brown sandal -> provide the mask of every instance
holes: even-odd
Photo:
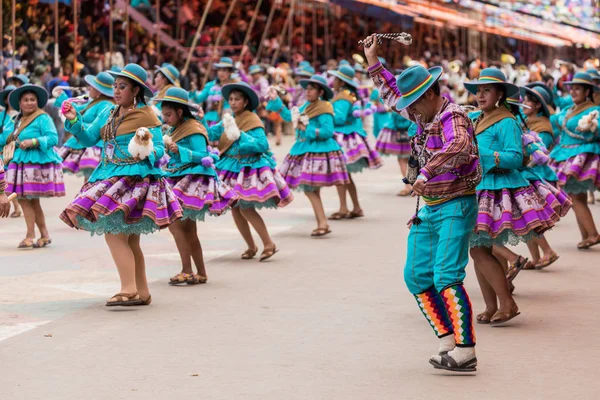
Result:
[[[145,299],[139,299],[143,302],[139,305],[143,306],[147,306],[151,304],[152,300],[152,298],[150,294],[147,299],[143,300]]]
[[[528,259],[521,256],[518,256],[517,260],[513,263],[510,263],[510,266],[507,272],[506,279],[507,277],[508,282],[512,282],[523,268],[528,261]]]
[[[347,213],[345,216],[346,219],[352,219],[364,217],[364,214],[362,210],[361,210],[357,212],[352,211]]]
[[[194,274],[180,273],[170,278],[169,284],[172,285],[176,285],[185,284],[189,282],[194,280]]]
[[[34,245],[35,248],[42,248],[52,243],[52,242],[51,238],[45,238],[41,237],[43,238],[39,238]]]
[[[498,310],[494,311],[485,311],[481,313],[476,316],[476,320],[478,324],[490,324],[490,321],[497,311]]]
[[[25,238],[19,243],[18,248],[21,249],[30,249],[34,248],[34,244],[33,240],[35,240],[30,238]]]
[[[194,274],[193,276],[193,280],[186,283],[189,285],[204,284],[207,282],[207,278],[208,277],[197,274]]]
[[[406,186],[401,190],[401,191],[397,193],[397,196],[400,197],[405,197],[411,194],[412,190],[410,187]]]
[[[320,237],[328,234],[332,232],[331,231],[328,226],[327,228],[318,228],[312,231],[311,236],[314,237]]]
[[[559,255],[554,252],[547,256],[543,256],[538,263],[535,264],[534,267],[536,270],[540,270],[545,268],[549,266],[559,259]]]
[[[135,293],[118,293],[113,296],[107,301],[106,305],[107,307],[116,306],[134,306],[141,305],[145,302],[140,299],[139,295],[136,291]],[[114,301],[110,301],[114,299]],[[149,300],[151,299],[146,299]]]
[[[598,244],[600,244],[600,236],[598,236],[595,240],[593,239],[587,239],[581,242],[577,245],[577,247],[579,250],[588,249]]]
[[[517,306],[515,305],[510,311],[506,312],[497,311],[491,319],[490,322],[490,326],[498,326],[503,324],[511,320],[519,315],[520,315],[520,313]]]
[[[254,248],[256,249],[248,249],[241,255],[241,259],[246,260],[253,259],[258,251],[258,248]]]
[[[261,262],[265,261],[270,258],[276,253],[278,252],[278,250],[274,244],[273,247],[268,249],[266,247],[264,250],[261,254],[259,262],[260,261]]]
[[[344,219],[347,214],[346,213],[336,212],[335,213],[329,216],[328,219],[331,220],[340,220]]]
[[[17,210],[16,210],[14,211],[10,214],[11,219],[12,218],[17,218],[21,217],[22,213],[21,211]]]

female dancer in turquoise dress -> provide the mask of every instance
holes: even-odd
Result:
[[[173,86],[164,93],[164,97],[155,99],[161,106],[163,122],[171,127],[164,139],[170,158],[165,170],[168,176],[167,180],[181,204],[183,211],[183,218],[173,223],[169,228],[175,240],[182,262],[182,271],[170,279],[170,285],[207,283],[207,278],[202,249],[197,231],[197,221],[203,221],[206,214],[220,216],[238,200],[236,194],[218,179],[213,163],[219,157],[208,150],[208,136],[205,126],[192,116],[192,110],[196,111],[197,107],[189,103],[187,91]],[[197,275],[192,272],[192,259],[196,265]]]
[[[352,219],[365,216],[359,202],[357,188],[350,174],[361,172],[364,168],[375,169],[380,168],[383,162],[377,151],[371,148],[368,142],[366,133],[363,128],[362,121],[360,117],[360,103],[357,96],[357,85],[354,80],[355,70],[348,65],[343,65],[336,71],[329,71],[328,74],[334,77],[334,89],[337,93],[332,101],[334,112],[334,128],[335,136],[345,155],[350,181],[349,185],[341,185],[337,186],[340,203],[340,209],[328,218],[338,220],[345,218]],[[353,205],[353,211],[348,209],[346,196],[349,192]]]
[[[475,95],[481,112],[475,123],[475,129],[483,172],[483,177],[477,188],[478,205],[479,210],[474,234],[471,240],[471,255],[475,263],[475,270],[486,305],[485,311],[477,316],[477,322],[495,325],[505,323],[520,314],[518,307],[511,295],[502,265],[493,254],[493,247],[527,241],[551,228],[554,224],[553,217],[555,212],[543,199],[539,197],[535,190],[519,171],[523,164],[523,155],[520,125],[505,104],[506,98],[518,92],[518,88],[514,85],[507,83],[504,75],[500,70],[490,68],[482,70],[478,81],[465,83],[466,89]]]
[[[315,75],[308,79],[300,80],[300,85],[304,90],[307,101],[299,109],[290,111],[285,106],[276,92],[271,93],[271,100],[267,106],[267,110],[279,113],[286,122],[296,122],[296,141],[280,167],[280,171],[289,186],[293,189],[303,191],[310,201],[317,220],[317,228],[313,230],[311,236],[322,236],[331,232],[328,225],[320,193],[322,187],[345,185],[350,183],[343,154],[339,145],[334,138],[333,108],[329,102],[333,94],[326,81],[322,76]]]
[[[278,250],[271,238],[264,221],[256,209],[284,207],[292,201],[293,196],[287,184],[276,168],[276,164],[271,156],[263,123],[253,111],[259,106],[258,96],[247,83],[231,83],[223,87],[223,95],[228,101],[234,116],[225,113],[222,121],[208,129],[210,142],[217,141],[221,159],[216,164],[221,180],[235,191],[239,198],[237,204],[232,210],[234,221],[248,247],[241,257],[243,259],[253,259],[258,250],[251,233],[250,224],[257,231],[263,243],[264,248],[259,261],[264,261],[273,256]]]
[[[89,84],[89,96],[91,100],[87,103],[83,104],[72,104],[82,117],[81,122],[84,124],[92,124],[98,116],[108,108],[112,108],[114,104],[113,98],[114,94],[113,90],[114,78],[107,72],[101,72],[97,76],[91,75],[85,75],[84,80]],[[76,137],[71,136],[64,144],[60,150],[59,154],[63,160],[63,171],[68,172],[73,174],[82,173],[86,182],[94,170],[99,164],[101,160],[102,150],[102,140],[92,146],[88,147],[84,146],[78,141]],[[64,101],[68,101],[67,96],[63,93],[55,101],[55,106],[61,107]]]
[[[0,114],[0,158],[2,158],[3,150],[9,135],[14,131],[14,123],[13,119],[17,112],[11,108],[7,100],[9,94],[17,87],[13,85],[7,85],[0,93],[0,104],[4,109]],[[11,201],[14,211],[10,214],[11,218],[18,218],[23,214],[17,198]]]
[[[536,153],[541,154],[547,159],[546,153],[552,151],[554,147],[555,141],[553,130],[549,120],[550,114],[550,110],[548,104],[551,100],[550,96],[547,90],[539,86],[534,88],[524,87],[520,89],[524,104],[530,108],[523,108],[523,112],[527,119],[527,126],[531,131],[535,132],[540,139],[546,151],[536,150],[536,143],[532,143],[527,147],[534,146],[529,153],[532,160],[535,160]],[[544,236],[540,236],[527,242],[528,247],[532,256],[532,261],[525,266],[524,269],[542,269],[547,267],[553,263],[559,258],[558,254],[554,251]],[[530,182],[534,179],[540,180],[540,178],[557,189],[556,197],[563,203],[571,203],[567,195],[562,189],[558,189],[558,178],[554,171],[547,165],[549,160],[543,162],[536,163],[530,168],[525,168],[526,175],[525,176]],[[560,213],[562,217],[569,208],[563,207]],[[542,257],[540,253],[540,248],[543,253]]]
[[[164,154],[164,146],[160,130],[161,124],[152,109],[145,104],[145,97],[152,97],[152,92],[145,84],[147,77],[146,71],[137,64],[127,64],[121,72],[110,72],[115,78],[114,91],[116,106],[101,113],[92,124],[85,125],[80,122],[82,118],[69,103],[64,108],[64,114],[67,119],[65,126],[83,145],[90,146],[103,139],[102,162],[91,175],[88,181],[59,217],[68,225],[104,236],[120,276],[122,290],[107,301],[106,306],[122,306],[149,305],[151,301],[146,275],[144,255],[140,245],[140,236],[165,228],[182,217],[182,211],[177,198],[173,193],[162,172],[155,164]]]
[[[26,84],[12,91],[9,96],[8,100],[12,108],[19,112],[15,119],[15,126],[14,130],[7,139],[7,146],[14,142],[15,149],[13,157],[8,166],[6,177],[9,193],[17,193],[19,202],[23,210],[27,229],[26,238],[19,244],[18,248],[44,247],[52,242],[46,225],[45,216],[40,202],[40,198],[55,197],[61,197],[65,195],[65,189],[61,164],[62,160],[54,149],[58,142],[58,134],[51,117],[41,109],[47,103],[48,95],[45,89],[36,85]],[[36,224],[40,232],[40,238],[35,241],[35,228]]]
[[[574,105],[549,118],[556,132],[560,132],[560,140],[550,154],[552,160],[551,165],[557,174],[559,185],[570,195],[573,202],[573,207],[582,237],[581,242],[577,245],[578,249],[587,249],[600,243],[600,237],[591,212],[587,203],[587,192],[595,190],[600,188],[600,148],[598,120],[600,108],[593,103],[593,94],[596,88],[589,74],[581,72],[574,75],[573,81],[563,83],[569,88]]]

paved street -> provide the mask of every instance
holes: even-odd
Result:
[[[25,232],[24,220],[0,220],[0,400],[158,399],[363,400],[431,399],[451,397],[458,399],[594,399],[598,397],[597,366],[600,292],[600,248],[578,252],[579,232],[572,212],[548,237],[561,259],[543,272],[523,271],[516,281],[516,298],[523,314],[502,329],[477,325],[479,372],[467,377],[435,371],[426,360],[437,351],[437,340],[404,285],[402,275],[407,233],[406,222],[414,212],[414,199],[395,197],[400,185],[396,159],[388,158],[383,169],[355,176],[366,216],[363,220],[331,222],[333,234],[316,240],[308,235],[315,226],[311,206],[301,193],[288,208],[262,212],[280,250],[270,262],[242,261],[238,256],[246,249],[229,215],[208,219],[199,229],[208,269],[208,285],[170,288],[165,282],[181,268],[176,247],[168,231],[142,238],[154,302],[149,308],[106,309],[104,301],[119,290],[118,277],[103,238],[70,229],[57,216],[82,182],[81,178],[67,177],[68,198],[43,200],[53,240],[49,248],[27,251],[15,249]],[[484,310],[473,270],[469,265],[467,283],[476,312]],[[324,191],[326,210],[333,213],[338,203],[335,188]],[[293,139],[287,136],[283,147],[274,149],[280,162]],[[596,220],[600,224],[600,204],[592,206]]]

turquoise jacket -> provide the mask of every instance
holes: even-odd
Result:
[[[228,150],[224,153],[216,164],[216,168],[220,170],[238,173],[242,168],[249,167],[253,170],[267,166],[274,169],[277,165],[270,155],[269,146],[266,134],[264,128],[255,128],[246,132],[241,132],[239,139],[234,142]],[[221,135],[224,131],[222,122],[208,128],[209,141],[214,142],[219,141]]]
[[[190,92],[190,100],[199,104],[207,102],[207,106],[205,110],[205,115],[202,122],[206,125],[210,122],[215,123],[220,120],[220,116],[218,110],[213,110],[210,108],[217,105],[208,97],[219,95],[221,95],[222,97],[220,84],[215,80],[214,80],[207,83],[201,91]],[[222,107],[223,110],[230,108],[227,99],[223,98],[222,101],[223,106]]]
[[[600,130],[580,132],[577,129],[580,119],[594,111],[600,112],[600,107],[594,106],[574,116],[570,116],[565,126],[563,126],[568,113],[571,108],[563,110],[558,114],[553,114],[550,118],[553,127],[560,135],[560,141],[550,153],[550,157],[556,161],[560,162],[584,153],[600,154]]]
[[[360,110],[360,106],[355,106],[349,101],[344,99],[340,99],[332,103],[334,111],[334,131],[337,133],[341,133],[345,135],[353,133],[357,133],[361,136],[366,137],[366,133],[363,127],[362,118],[353,116],[353,110]]]
[[[415,123],[411,121],[410,128],[409,126],[408,132],[408,136],[411,137],[415,136],[417,134],[418,130],[418,125]]]
[[[37,139],[39,143],[37,147],[25,149],[21,149],[16,146],[14,156],[11,162],[15,163],[44,164],[50,163],[57,164],[62,163],[62,159],[53,148],[58,144],[58,134],[52,118],[47,114],[41,114],[19,133],[17,141],[21,142],[28,139]]]
[[[103,145],[102,156],[102,161],[94,171],[88,181],[93,182],[121,176],[139,176],[143,178],[148,176],[161,177],[164,175],[161,169],[154,165],[164,154],[164,146],[162,138],[161,127],[158,127],[150,128],[153,138],[154,152],[150,154],[147,158],[136,163],[124,165],[119,165],[112,162],[106,154],[107,148],[114,147],[114,158],[131,158],[131,154],[128,151],[128,144],[136,132],[132,132],[124,135],[118,136]],[[95,145],[100,139],[100,130],[108,122],[110,115],[110,111],[117,107],[115,105],[105,109],[98,116],[92,124],[82,124],[82,116],[78,114],[76,122],[72,125],[70,121],[65,121],[65,130],[73,134],[84,147],[90,147]],[[138,108],[145,107],[145,105],[139,103]]]
[[[506,188],[516,188],[528,186],[529,182],[523,177],[519,170],[523,168],[522,131],[520,126],[516,120],[509,118],[505,118],[491,126],[476,136],[478,144],[481,164],[483,171],[483,177],[476,190],[498,190]],[[499,164],[496,165],[496,152],[498,156]]]
[[[310,119],[305,131],[296,129],[296,140],[289,153],[291,156],[302,155],[308,153],[324,153],[341,150],[340,146],[333,137],[334,127],[334,117],[330,114],[322,114],[318,116]],[[278,112],[285,121],[290,122],[292,121],[291,111],[285,107],[281,99],[277,98],[268,103],[266,109],[270,111]],[[306,101],[299,109],[301,115],[310,103]]]
[[[14,123],[12,117],[8,114],[6,110],[3,110],[0,114],[0,124],[2,124],[2,129],[0,135],[0,155],[3,150],[4,146],[6,145],[6,141],[9,135],[13,132],[14,128]]]
[[[104,100],[95,104],[85,111],[85,113],[81,115],[81,120],[84,125],[92,124],[95,120],[105,109],[111,108],[115,105],[110,101]],[[77,140],[76,136],[72,136],[62,145],[72,149],[84,149],[88,146],[84,146]],[[84,104],[72,104],[78,113],[80,113],[86,108],[89,103]],[[55,101],[54,105],[60,107],[62,102],[68,98],[64,93]],[[102,140],[100,140],[94,145],[98,147],[102,147]],[[64,96],[63,101],[59,101]]]
[[[198,133],[185,137],[177,142],[179,153],[168,152],[170,158],[166,170],[166,174],[171,177],[177,177],[190,174],[199,175],[205,175],[213,177],[217,175],[214,168],[202,165],[202,159],[211,156],[207,149],[208,144],[206,139],[202,134]],[[169,132],[169,134],[175,129],[173,128]]]
[[[566,109],[573,105],[573,101],[571,96],[568,94],[561,96],[558,95],[558,90],[556,86],[554,86],[553,90],[553,94],[554,102],[555,106],[559,108],[561,111]]]
[[[395,112],[388,113],[391,114],[382,127],[385,128],[396,131],[408,131],[413,123],[409,120],[405,118],[401,115]]]

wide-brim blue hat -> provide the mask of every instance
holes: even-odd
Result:
[[[101,72],[97,75],[86,75],[84,78],[85,82],[92,87],[102,94],[108,97],[114,97],[114,91],[113,87],[114,83],[114,78],[107,72]]]
[[[415,65],[404,70],[396,80],[397,87],[402,95],[397,102],[396,107],[398,110],[402,110],[410,106],[416,101],[435,84],[443,73],[443,67],[434,67],[427,69],[421,65]]]
[[[161,72],[166,78],[170,82],[174,85],[179,85],[179,79],[180,73],[178,69],[176,67],[169,63],[164,63],[160,66],[156,65],[154,70]]]
[[[18,80],[22,85],[27,84],[29,83],[29,79],[26,75],[22,74],[18,74],[18,75],[13,76],[9,79],[12,80]]]
[[[567,85],[566,86],[578,84],[583,85],[588,85],[592,87],[593,91],[597,91],[596,92],[600,91],[600,87],[596,86],[596,85],[593,78],[589,73],[583,72],[579,72],[574,75],[572,81],[563,82],[563,85]]]
[[[362,65],[357,63],[355,63],[354,68],[356,72],[362,72],[362,73],[366,72],[366,71]]]
[[[315,74],[314,68],[310,67],[302,66],[303,67],[295,68],[294,70],[294,74],[298,76],[311,77]]]
[[[550,100],[547,105],[553,105],[554,103],[554,95],[548,86],[543,82],[539,81],[534,81],[536,82],[531,82],[525,85],[527,87],[531,89],[538,87],[539,88],[545,91],[550,99]]]
[[[152,97],[153,93],[151,89],[147,86],[146,82],[147,78],[147,73],[144,68],[137,64],[131,63],[125,66],[120,72],[110,71],[109,72],[114,78],[123,77],[128,79],[140,85],[143,88],[145,97]]]
[[[229,68],[233,70],[235,69],[235,66],[232,59],[228,57],[222,57],[218,63],[213,64],[214,68],[218,69],[221,68]]]
[[[541,105],[541,110],[544,116],[548,117],[550,116],[550,112],[548,107],[548,103],[550,99],[548,93],[542,88],[537,86],[532,88],[525,86],[520,88],[520,92],[522,97],[529,95],[535,98]]]
[[[0,105],[4,106],[2,107],[7,107],[6,99],[11,92],[17,88],[16,86],[12,85],[7,85],[0,93]]]
[[[506,81],[506,77],[502,71],[496,68],[486,68],[481,71],[478,79],[474,81],[464,83],[466,90],[475,95],[477,92],[477,87],[481,85],[498,84],[504,87],[506,98],[510,97],[519,92],[519,88],[515,85]]]
[[[37,85],[30,84],[26,84],[13,90],[8,96],[8,101],[11,107],[16,111],[20,111],[20,98],[24,92],[32,92],[36,95],[38,103],[38,108],[43,108],[46,104],[48,100],[49,96],[48,92],[42,87]]]
[[[163,98],[157,98],[152,101],[159,102],[167,102],[181,104],[187,106],[190,111],[194,111],[198,110],[198,106],[192,103],[190,103],[188,94],[186,90],[178,87],[172,87],[167,90]]]
[[[337,71],[328,71],[327,73],[332,76],[336,77],[349,85],[354,88],[357,88],[358,84],[354,81],[355,73],[354,69],[349,65],[341,65]]]
[[[258,73],[261,73],[265,70],[259,65],[253,65],[249,67],[248,72],[251,75]]]
[[[318,86],[324,90],[323,98],[326,100],[330,100],[334,94],[332,90],[328,85],[327,80],[323,77],[319,75],[314,75],[309,79],[303,79],[298,82],[302,88],[306,89],[307,85],[312,83]]]
[[[253,111],[258,107],[259,103],[259,98],[255,91],[245,82],[240,82],[236,83],[232,83],[224,85],[221,90],[224,98],[228,100],[230,93],[234,90],[238,90],[245,94],[249,101],[250,110]]]

